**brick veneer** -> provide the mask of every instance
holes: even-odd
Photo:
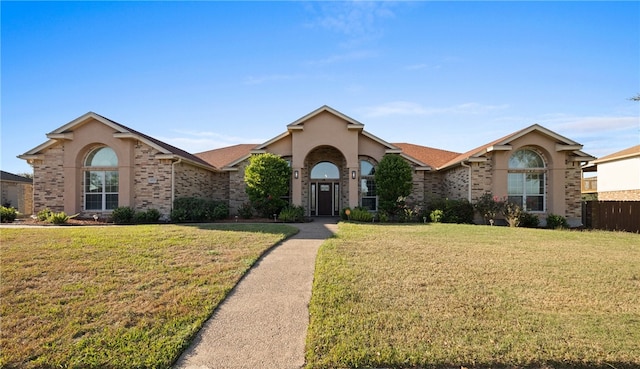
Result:
[[[33,162],[34,177],[33,186],[33,210],[35,214],[46,207],[53,211],[58,212],[64,211],[64,192],[65,184],[63,155],[64,157],[64,144],[58,143],[48,148],[43,153],[43,160],[37,159]]]
[[[640,189],[636,190],[624,190],[616,191],[598,192],[598,200],[601,201],[640,201]]]

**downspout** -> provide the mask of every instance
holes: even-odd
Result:
[[[182,158],[178,158],[178,160],[173,162],[172,161],[171,168],[171,204],[170,209],[173,210],[173,206],[175,199],[175,166],[176,164],[180,164],[182,162]]]
[[[472,186],[472,181],[471,183],[472,176],[472,172],[471,165],[465,163],[465,161],[461,161],[461,165],[466,168],[468,168],[468,201],[471,202]]]

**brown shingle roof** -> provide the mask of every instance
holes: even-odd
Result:
[[[610,161],[622,159],[630,157],[640,156],[640,144],[635,146],[631,147],[611,154],[603,157],[595,161],[596,164]]]
[[[459,153],[414,144],[406,143],[393,143],[392,145],[396,146],[402,150],[406,154],[430,166],[434,169],[449,161],[453,158],[461,154]]]
[[[249,155],[252,149],[258,145],[256,144],[237,144],[237,145],[216,149],[198,153],[194,155],[217,168],[222,168],[245,156]]]

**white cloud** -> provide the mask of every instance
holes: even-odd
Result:
[[[573,116],[558,114],[541,118],[541,122],[547,122],[554,125],[555,129],[560,129],[568,131],[576,131],[584,133],[589,133],[605,131],[611,131],[640,129],[640,118],[636,116]]]
[[[505,104],[501,105],[488,105],[472,102],[446,107],[426,107],[417,103],[402,101],[395,101],[376,106],[363,108],[364,115],[368,117],[380,117],[394,115],[404,115],[423,116],[441,114],[470,114],[474,115],[490,113],[491,111],[507,109],[509,106]]]
[[[346,1],[348,2],[324,2],[312,3],[309,9],[313,12],[318,14],[316,18],[309,24],[313,27],[319,27],[350,36],[361,36],[371,34],[378,31],[377,20],[383,18],[389,18],[395,16],[391,9],[394,4],[384,2]]]
[[[267,139],[257,138],[248,138],[244,137],[223,135],[215,132],[201,131],[177,130],[172,130],[178,134],[178,136],[170,137],[156,137],[157,139],[184,150],[191,153],[196,153],[238,144],[259,143],[265,142]]]

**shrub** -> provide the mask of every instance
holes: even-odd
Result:
[[[473,223],[474,209],[473,205],[465,199],[456,200],[446,199],[441,199],[433,202],[429,208],[432,210],[442,210],[443,214],[441,220],[444,223],[462,223],[469,224]]]
[[[44,208],[38,212],[36,216],[39,221],[47,221],[51,215],[52,213],[52,211],[48,208]]]
[[[493,224],[497,215],[501,213],[503,209],[504,203],[490,193],[486,191],[477,201],[474,205],[474,209],[483,217],[485,224]]]
[[[510,227],[515,227],[519,226],[522,212],[522,210],[518,204],[508,201],[504,203],[503,209],[503,213],[506,220]]]
[[[444,214],[443,210],[435,209],[437,210],[433,210],[430,214],[430,217],[431,221],[435,223],[439,223],[442,222],[442,221]]]
[[[225,202],[192,197],[187,197],[183,198],[179,198],[174,201],[174,206],[170,216],[172,221],[177,222],[199,222],[219,220],[228,217],[229,213],[229,207]]]
[[[118,207],[114,209],[111,215],[112,220],[116,224],[131,224],[134,220],[135,211],[130,207],[126,207]]]
[[[359,207],[355,207],[355,208],[351,210],[351,213],[350,218],[352,221],[365,222],[372,222],[374,218],[373,214],[367,209],[365,208]]]
[[[564,216],[553,214],[549,214],[546,221],[547,223],[547,228],[552,229],[565,229],[569,228],[568,222]]]
[[[304,219],[304,207],[300,206],[291,205],[284,208],[280,213],[278,218],[284,222],[302,222]]]
[[[398,155],[394,154],[385,154],[378,164],[374,174],[375,177],[376,191],[379,200],[379,209],[385,212],[393,218],[401,210],[398,205],[404,205],[404,198],[408,196],[411,192],[412,186],[412,168],[406,160]]]
[[[291,177],[291,169],[287,161],[276,155],[268,153],[251,156],[249,165],[245,169],[245,174],[246,192],[252,205],[262,217],[272,218],[274,214],[278,214],[288,204],[280,198],[284,196],[289,192],[289,184]]]
[[[17,212],[15,208],[2,206],[1,208],[0,206],[0,222],[5,223],[9,223],[13,222],[16,218],[17,216]]]
[[[253,217],[253,208],[249,202],[244,202],[240,207],[238,210],[238,215],[244,219],[249,219]]]
[[[69,216],[64,212],[59,212],[57,213],[51,213],[51,214],[47,220],[51,223],[59,225],[60,224],[66,224],[71,217]]]
[[[537,228],[539,225],[539,219],[537,215],[525,212],[520,213],[520,225],[521,227],[532,228]]]
[[[343,220],[349,220],[350,218],[351,211],[352,211],[350,207],[345,207],[347,208],[343,208],[340,212],[340,218]]]

